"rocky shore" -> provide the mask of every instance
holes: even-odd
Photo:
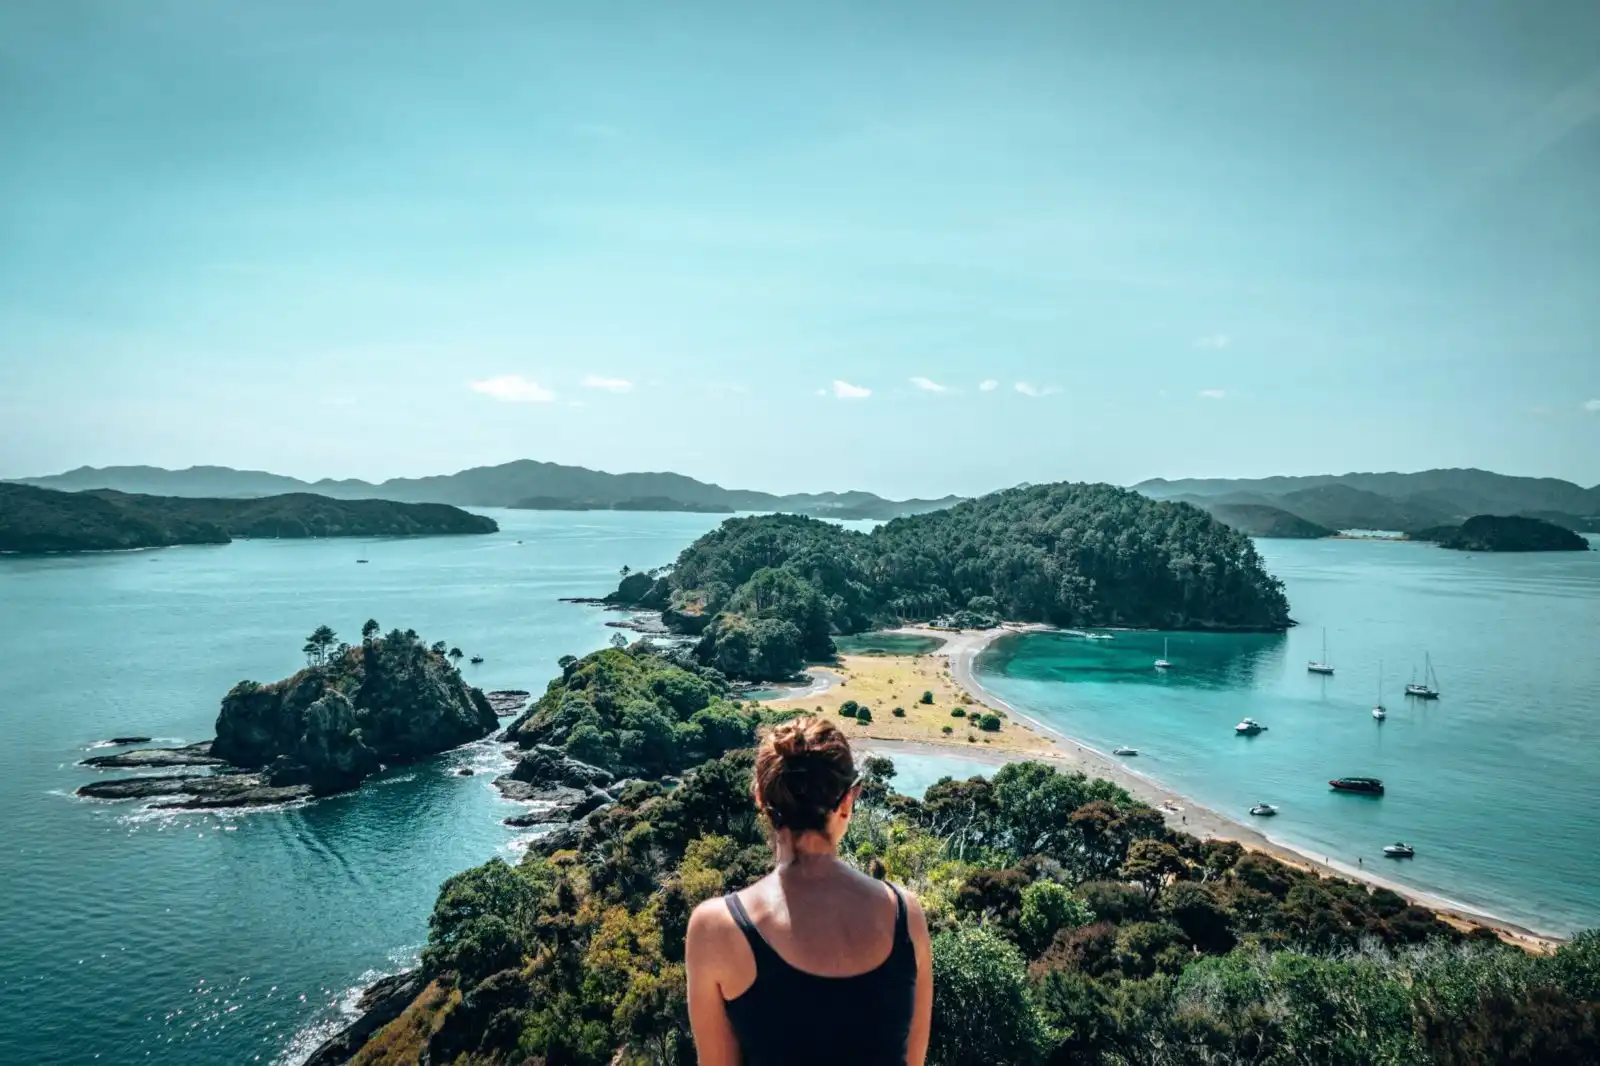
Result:
[[[537,745],[522,756],[511,771],[495,779],[493,783],[505,798],[530,805],[525,813],[504,819],[504,825],[520,828],[573,822],[612,802],[626,782],[616,782],[607,770],[574,759],[553,746]]]
[[[376,1031],[397,1018],[422,990],[424,982],[419,971],[413,970],[379,979],[366,989],[356,1005],[358,1016],[346,1027],[319,1045],[301,1066],[345,1066]]]
[[[195,769],[201,773],[125,777],[88,783],[76,790],[80,797],[107,800],[162,799],[161,808],[208,809],[274,805],[346,791],[390,765],[412,762],[484,737],[498,730],[500,717],[521,713],[531,695],[526,690],[501,690],[489,695],[467,684],[438,644],[429,648],[413,630],[377,637],[374,622],[358,647],[343,645],[293,676],[271,684],[242,681],[222,699],[214,740],[168,748],[141,748],[86,758],[80,764],[98,770]],[[583,795],[552,798],[563,809],[589,802]]]

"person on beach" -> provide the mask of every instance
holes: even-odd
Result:
[[[839,858],[838,848],[850,821],[858,791],[854,761],[845,734],[825,719],[799,719],[779,725],[762,741],[755,761],[754,802],[771,826],[775,870],[751,886],[698,905],[689,922],[685,953],[690,1021],[700,1066],[810,1066],[922,1066],[927,1052],[933,997],[931,951],[926,921],[917,899],[902,888],[868,877]]]

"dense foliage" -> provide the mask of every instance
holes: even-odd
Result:
[[[0,551],[35,552],[103,550],[227,542],[233,537],[284,538],[482,533],[496,532],[498,525],[491,519],[439,504],[406,504],[380,500],[337,500],[304,493],[255,499],[212,499],[132,495],[106,490],[64,492],[0,482]]]
[[[1589,550],[1587,539],[1568,528],[1535,517],[1480,515],[1470,518],[1459,526],[1440,526],[1410,533],[1410,539],[1432,541],[1444,548],[1476,552],[1578,551]]]
[[[359,645],[342,644],[330,626],[319,626],[305,642],[308,668],[270,685],[241,680],[222,700],[210,753],[240,767],[267,770],[270,783],[277,786],[308,784],[319,795],[351,788],[386,764],[417,759],[486,736],[498,727],[498,718],[483,693],[465,682],[441,644],[429,648],[413,630],[394,630],[382,637],[376,620],[367,622]]]
[[[1009,765],[990,780],[940,781],[921,802],[892,794],[893,764],[875,758],[864,763],[864,790],[846,842],[846,857],[919,893],[934,933],[935,1019],[929,1062],[937,1066],[1211,1066],[1215,1064],[1390,1066],[1593,1063],[1600,1050],[1600,936],[1586,933],[1552,957],[1532,957],[1489,936],[1466,937],[1392,893],[1304,873],[1230,843],[1205,843],[1166,829],[1159,815],[1110,784],[1032,764]],[[433,1061],[482,1066],[519,1064],[690,1063],[682,952],[688,914],[695,904],[764,875],[771,857],[749,802],[750,755],[737,751],[702,766],[676,787],[644,782],[566,833],[536,844],[516,867],[497,860],[446,881],[433,914],[423,961],[431,990],[356,1063]]]
[[[1282,584],[1265,572],[1251,540],[1191,506],[1157,502],[1114,486],[1060,484],[1011,490],[972,500],[942,511],[894,520],[866,534],[790,514],[730,519],[686,548],[668,573],[629,573],[612,599],[661,609],[674,630],[703,635],[697,655],[732,677],[785,677],[807,660],[832,654],[830,634],[856,632],[877,625],[958,616],[1046,622],[1064,626],[1125,625],[1180,629],[1277,630],[1290,624]]]
[[[526,748],[541,744],[559,747],[572,757],[618,774],[656,776],[673,773],[753,742],[759,712],[727,698],[727,684],[717,672],[668,656],[642,642],[630,648],[606,648],[581,658],[563,657],[561,676],[551,681],[544,695],[507,729],[506,737]]]
[[[1301,539],[1317,539],[1336,535],[1337,529],[1323,526],[1281,508],[1259,504],[1241,504],[1218,503],[1196,499],[1191,501],[1228,526],[1251,537]]]

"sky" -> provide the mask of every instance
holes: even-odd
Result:
[[[534,3],[491,0],[9,0],[0,7],[0,477],[47,474],[84,464],[229,465],[307,477],[408,477],[527,457],[609,470],[674,470],[730,486],[790,491],[862,488],[894,496],[974,493],[1021,482],[1469,467],[1600,483],[1600,4],[1581,2],[1099,3]]]

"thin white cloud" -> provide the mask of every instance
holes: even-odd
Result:
[[[1214,350],[1220,350],[1226,348],[1231,342],[1231,337],[1223,333],[1214,333],[1197,338],[1193,343],[1195,348]]]
[[[1202,398],[1214,400],[1220,400],[1225,399],[1228,395],[1226,390],[1219,388],[1208,388],[1199,391],[1197,395]]]
[[[1056,386],[1040,386],[1024,381],[1019,381],[1014,384],[1014,388],[1017,393],[1034,398],[1039,398],[1059,393],[1061,389]]]
[[[618,378],[611,378],[595,375],[587,375],[581,383],[588,388],[601,389],[614,392],[628,392],[634,387],[631,381]]]
[[[950,391],[948,387],[923,376],[914,376],[908,379],[912,385],[921,390],[937,393],[944,393]]]
[[[832,383],[832,391],[834,396],[841,399],[863,399],[868,397],[873,393],[870,388],[858,386],[843,380],[836,379]]]
[[[993,391],[998,388],[999,382],[995,379],[986,379],[980,383],[978,387],[981,391],[988,392]]]
[[[552,402],[556,397],[555,393],[532,380],[515,374],[511,374],[470,382],[471,390],[503,402],[540,403]]]
[[[1586,400],[1581,406],[1585,411],[1592,412],[1600,412],[1600,398]]]

